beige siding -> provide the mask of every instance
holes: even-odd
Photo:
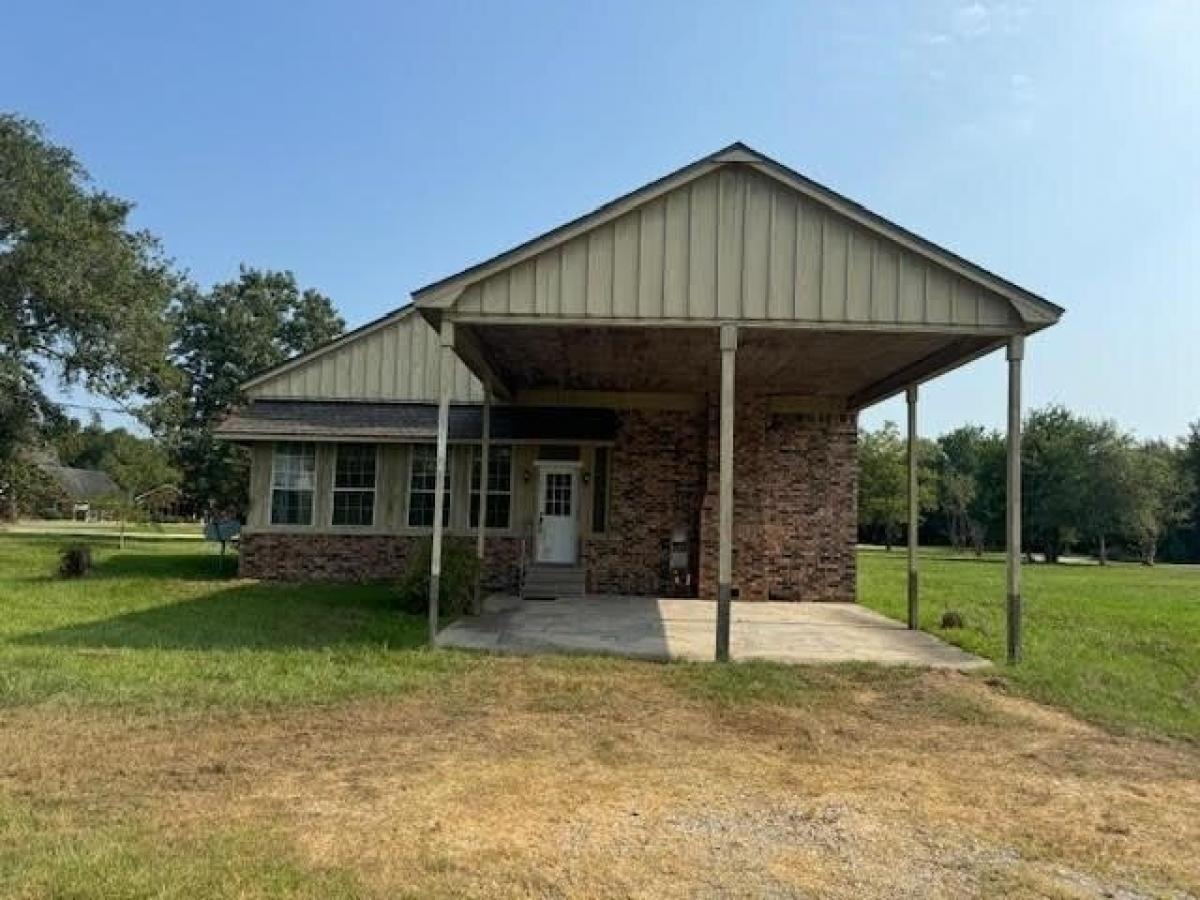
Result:
[[[429,529],[417,530],[408,528],[408,487],[412,446],[408,444],[378,444],[374,526],[337,527],[332,525],[332,489],[338,443],[316,442],[316,487],[314,495],[314,521],[309,525],[272,526],[269,520],[274,443],[263,442],[252,445],[249,502],[246,524],[247,530],[311,533],[376,533],[427,534]],[[524,480],[523,473],[532,469],[537,453],[536,445],[513,446],[513,491],[509,534],[528,534],[532,527],[536,502],[536,479]],[[449,446],[449,468],[451,484],[450,534],[469,535],[477,532],[469,526],[470,505],[470,468],[475,447],[466,444]]]
[[[990,327],[1018,325],[1018,317],[1008,300],[863,227],[840,214],[749,168],[726,167],[696,180],[530,259],[467,287],[455,304],[455,313],[467,317],[543,316],[580,318],[695,320],[734,319],[751,321],[953,327]]]
[[[252,398],[340,399],[435,402],[439,399],[440,367],[438,363],[438,336],[423,318],[411,309],[378,326],[366,329],[336,345],[249,387],[246,393]],[[482,386],[462,361],[456,359],[452,399],[459,402],[482,401]],[[521,295],[513,312],[534,312],[534,266],[530,264],[513,270],[513,296]],[[507,310],[509,277],[506,272],[502,290],[494,286],[491,291],[502,298]]]

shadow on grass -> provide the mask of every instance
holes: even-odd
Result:
[[[422,645],[425,636],[423,619],[397,612],[394,589],[384,585],[278,585],[242,584],[186,600],[117,615],[107,619],[56,628],[18,638],[13,643],[25,645],[100,648],[204,650],[277,649],[350,649],[358,647],[406,648]]]
[[[237,577],[237,554],[220,555],[216,553],[136,553],[127,551],[117,553],[97,561],[90,577],[105,578],[162,579],[193,581],[226,580]]]

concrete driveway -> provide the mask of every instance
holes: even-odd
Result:
[[[522,602],[513,598],[490,598],[485,615],[462,619],[444,629],[437,638],[441,646],[515,653],[548,652],[601,653],[649,659],[713,660],[716,604],[697,600],[605,596]],[[991,664],[923,632],[911,632],[901,624],[855,603],[733,603],[730,656],[738,660],[759,659],[800,664],[847,662],[865,662],[967,670]]]

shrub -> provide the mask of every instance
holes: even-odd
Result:
[[[88,575],[92,568],[92,554],[89,546],[80,544],[66,547],[60,552],[59,575],[63,578],[79,578]]]
[[[462,538],[443,538],[439,606],[442,616],[460,616],[470,611],[479,564],[473,542]],[[402,610],[415,615],[427,614],[429,601],[429,579],[432,543],[428,538],[420,541],[407,564],[398,586],[399,600]]]
[[[941,620],[941,627],[944,629],[953,629],[962,628],[964,624],[962,615],[956,611],[951,610],[944,613]]]

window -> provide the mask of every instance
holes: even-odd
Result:
[[[487,528],[504,529],[509,527],[512,489],[512,448],[508,446],[489,446],[487,511],[485,523]],[[471,484],[470,527],[477,527],[479,519],[480,490],[481,448],[476,447],[473,454]]]
[[[270,520],[273,525],[311,525],[313,520],[313,502],[315,479],[316,459],[315,444],[291,443],[276,443],[273,456],[271,506]]]
[[[602,534],[606,532],[607,527],[609,496],[609,464],[610,452],[608,447],[597,447],[594,452],[594,470],[592,480],[593,489],[592,528],[593,533]]]
[[[411,459],[409,485],[408,526],[416,528],[432,528],[434,516],[437,464],[437,454],[436,445],[431,444],[413,445]],[[451,485],[449,460],[447,460],[447,471],[444,485],[442,526],[447,528],[450,518]]]
[[[337,449],[333,488],[332,525],[337,526],[370,526],[374,524],[374,516],[376,480],[376,446],[368,444],[338,444]]]

